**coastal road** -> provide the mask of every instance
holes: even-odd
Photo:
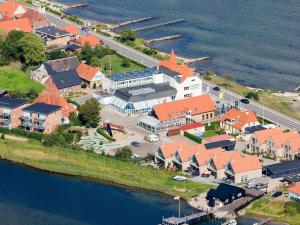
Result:
[[[300,132],[300,121],[287,116],[253,101],[250,101],[249,105],[242,104],[242,107],[246,109],[251,109],[256,112],[256,114],[276,124],[286,128]],[[92,31],[89,32],[99,37],[102,41],[120,54],[148,67],[152,67],[158,64],[159,60],[147,55],[132,48],[116,41],[112,38]],[[59,26],[70,24],[72,24],[80,28],[78,25],[65,20],[63,20],[59,17],[49,13],[47,13],[47,17],[51,23],[55,24]],[[230,91],[226,90],[222,90],[223,94],[222,100],[233,103],[239,100],[243,97],[236,94]],[[216,85],[207,81],[203,80],[203,92],[209,91],[209,93],[219,98],[219,93],[212,90],[212,88]]]

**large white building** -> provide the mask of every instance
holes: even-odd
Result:
[[[115,107],[121,112],[127,115],[134,114],[148,113],[152,109],[154,105],[158,104],[202,95],[202,80],[194,70],[183,64],[181,65],[177,63],[176,55],[172,52],[169,59],[161,61],[156,67],[144,69],[145,70],[113,75],[110,77],[105,77],[103,81],[103,89],[108,93],[113,95],[110,101],[110,104]],[[140,93],[141,88],[146,85],[152,87],[147,87],[147,90],[153,89],[156,93],[156,87],[158,87],[159,92],[156,96],[147,94],[143,96],[143,100],[146,104],[135,103],[134,105],[139,107],[130,108],[129,110],[125,107],[131,106],[133,102],[124,100],[125,99],[133,99],[131,98],[120,98],[120,89],[125,92],[129,91],[132,93]],[[173,94],[163,93],[159,85],[164,84],[167,90],[176,90],[174,91],[168,91]]]

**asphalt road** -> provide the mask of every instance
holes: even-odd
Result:
[[[262,105],[251,101],[249,105],[242,104],[242,108],[251,109],[256,112],[256,114],[276,124],[288,129],[300,131],[300,121],[287,116]],[[127,57],[148,67],[152,67],[158,64],[159,60],[133,49],[114,40],[110,37],[96,33],[92,31],[89,32],[99,37],[102,41],[120,54]],[[243,97],[231,92],[227,90],[222,90],[223,94],[222,100],[233,103],[237,101]],[[60,18],[51,14],[47,14],[49,21],[59,26],[65,25],[67,24],[71,24],[71,22],[63,20]],[[203,91],[205,92],[209,91],[210,94],[214,95],[218,97],[219,93],[212,90],[213,84],[207,81],[203,81]],[[209,86],[209,90],[207,88]]]

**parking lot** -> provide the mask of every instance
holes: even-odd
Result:
[[[133,116],[124,116],[119,113],[114,109],[109,106],[103,106],[101,112],[101,116],[103,121],[124,126],[128,134],[127,134],[126,138],[121,140],[117,140],[121,146],[130,146],[134,154],[141,156],[145,156],[149,153],[154,154],[162,143],[166,143],[174,141],[180,141],[184,140],[194,145],[196,143],[187,138],[183,136],[177,135],[179,136],[168,137],[163,133],[159,134],[160,138],[159,142],[151,143],[145,139],[148,135],[152,133],[138,126],[137,123],[141,117],[141,115]],[[134,141],[140,142],[141,146],[139,147],[133,147],[130,143]]]

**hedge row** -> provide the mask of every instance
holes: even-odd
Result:
[[[202,139],[199,138],[192,134],[185,131],[184,134],[184,136],[192,140],[193,141],[194,141],[199,144],[203,143],[202,142]]]
[[[0,127],[0,133],[6,134],[10,134],[20,136],[27,138],[36,140],[41,141],[44,136],[42,133],[30,132],[25,131],[18,128],[14,128],[10,129],[5,127]]]
[[[97,127],[97,132],[103,136],[107,139],[111,141],[116,141],[116,140],[106,133],[103,129],[99,127],[98,129]]]

